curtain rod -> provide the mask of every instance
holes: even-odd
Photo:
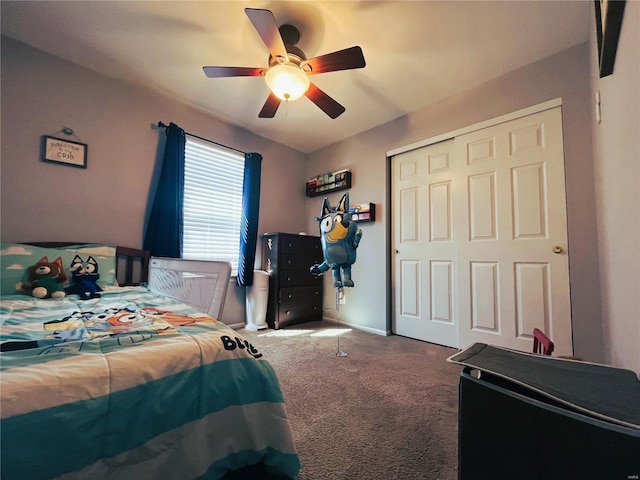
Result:
[[[201,137],[187,132],[185,132],[185,134],[198,139],[206,142],[211,143],[224,148],[230,150],[246,155],[246,152],[240,150],[235,148],[231,147],[225,145],[206,138]],[[161,128],[166,128],[169,126],[160,121],[157,125]]]

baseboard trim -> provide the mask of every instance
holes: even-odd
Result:
[[[338,325],[345,326],[356,329],[382,336],[391,336],[393,332],[368,327],[341,320],[339,322],[337,319],[323,316],[322,320]],[[235,330],[238,330],[246,328],[246,323],[235,323],[233,324],[225,324],[229,327]],[[304,323],[302,323],[298,326],[304,326]]]
[[[239,323],[227,324],[225,324],[229,327],[235,330],[246,328],[246,323],[242,322]]]
[[[323,320],[329,322],[346,326],[356,329],[383,336],[390,336],[393,332],[373,328],[360,325],[349,322],[342,320],[338,321],[337,319],[323,316]]]

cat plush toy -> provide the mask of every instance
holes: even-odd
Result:
[[[65,289],[67,294],[77,293],[81,299],[86,300],[92,298],[99,298],[102,288],[96,283],[100,277],[98,270],[98,262],[91,256],[85,261],[77,254],[73,259],[70,266],[71,278],[71,285]]]
[[[324,262],[320,264],[313,265],[310,270],[314,275],[320,275],[331,269],[335,288],[347,287],[353,287],[354,283],[351,277],[351,265],[356,262],[356,251],[363,233],[352,220],[349,211],[349,197],[347,192],[342,198],[335,209],[331,208],[326,197],[324,199],[321,212],[321,216],[316,218],[319,223]]]
[[[61,298],[66,296],[63,285],[69,278],[63,267],[61,256],[51,263],[46,256],[40,259],[37,263],[28,268],[29,281],[24,283],[19,283],[16,287],[18,290],[31,295],[37,298]]]

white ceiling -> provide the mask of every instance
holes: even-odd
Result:
[[[588,40],[590,24],[590,0],[572,1],[292,1],[276,2],[254,1],[2,1],[0,5],[2,34],[106,75],[150,87],[220,119],[306,153],[390,121],[513,70]],[[210,79],[201,71],[204,65],[267,67],[268,51],[245,14],[244,7],[271,9],[278,24],[291,23],[301,31],[299,46],[309,58],[356,45],[361,46],[368,66],[363,69],[326,73],[311,78],[316,85],[346,107],[346,112],[333,121],[305,97],[280,107],[274,119],[258,119],[258,114],[269,93],[262,77]]]

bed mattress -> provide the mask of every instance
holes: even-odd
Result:
[[[300,467],[278,380],[270,364],[256,348],[224,324],[176,300],[152,293],[144,287],[107,288],[100,298],[81,301],[74,295],[59,299],[40,300],[22,295],[3,296],[0,303],[1,338],[1,448],[2,479],[89,478],[186,479],[193,478],[217,479],[243,466],[263,463],[270,472],[294,479]]]

